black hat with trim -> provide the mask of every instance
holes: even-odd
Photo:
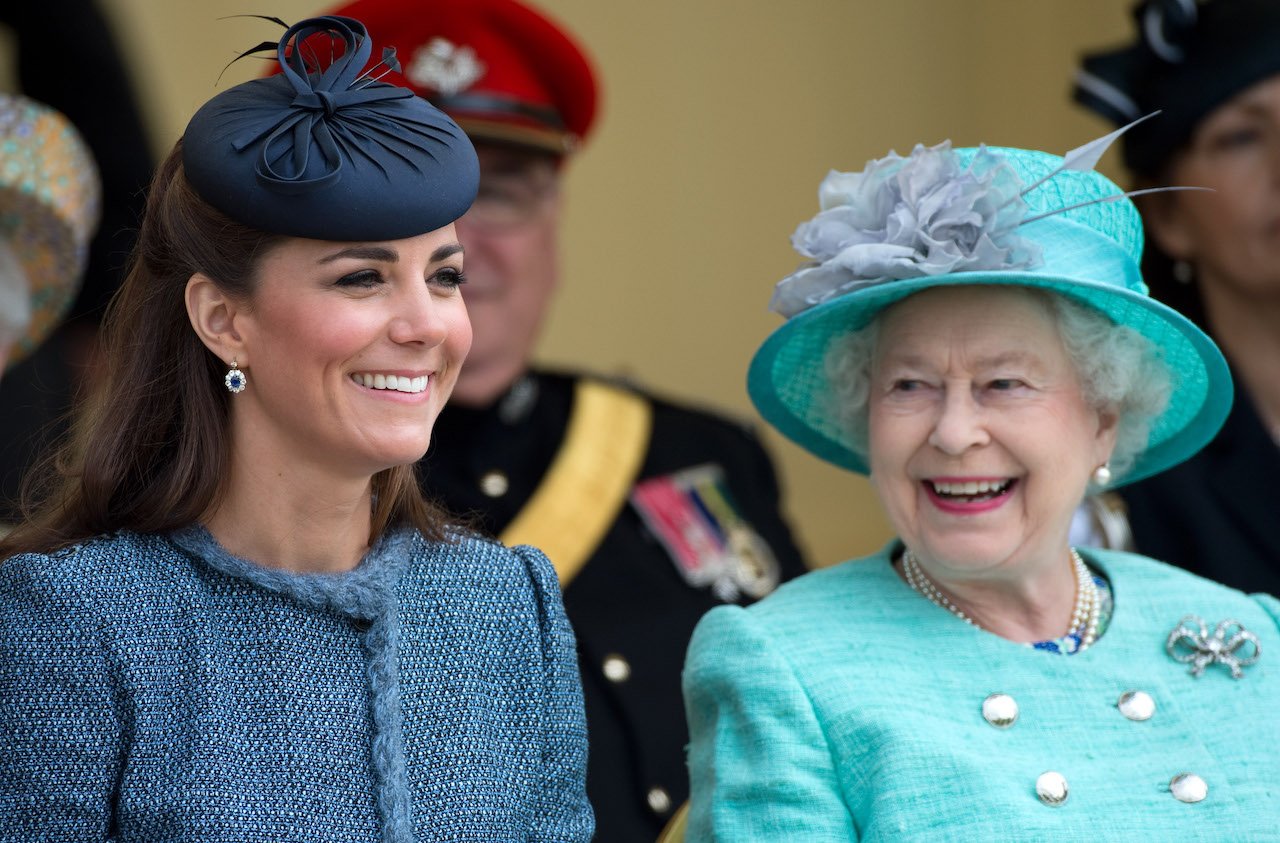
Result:
[[[1140,174],[1155,176],[1174,152],[1189,140],[1197,124],[1212,111],[1251,85],[1280,72],[1280,2],[1274,0],[1144,0],[1133,7],[1139,38],[1131,45],[1085,56],[1076,75],[1073,93],[1075,100],[1120,126],[1159,110],[1160,117],[1134,127],[1123,139],[1123,155],[1126,165]]]
[[[288,29],[275,47],[282,73],[248,81],[215,96],[195,113],[183,137],[183,163],[188,180],[203,199],[238,223],[272,233],[333,241],[404,239],[441,228],[463,215],[475,198],[478,182],[478,161],[469,139],[451,118],[406,88],[377,80],[380,71],[397,66],[394,50],[385,50],[380,63],[366,69],[373,47],[363,24],[351,18],[328,16],[303,20]],[[321,69],[316,58],[322,56],[330,63]]]

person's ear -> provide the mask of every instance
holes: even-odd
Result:
[[[1100,464],[1109,462],[1115,447],[1118,438],[1120,415],[1113,409],[1098,410],[1098,428],[1095,435],[1095,441],[1097,448],[1095,455],[1095,463]]]
[[[1187,220],[1184,203],[1185,197],[1177,192],[1168,192],[1148,195],[1142,205],[1142,211],[1151,235],[1161,250],[1175,260],[1186,261],[1195,261],[1195,244],[1191,228]]]
[[[229,365],[234,360],[240,368],[251,365],[248,351],[242,332],[238,330],[237,324],[243,317],[245,309],[242,303],[229,296],[209,277],[201,273],[195,273],[188,281],[185,291],[185,303],[190,323],[204,345],[215,355]]]

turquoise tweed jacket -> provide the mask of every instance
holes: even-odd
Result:
[[[1280,840],[1280,605],[1271,596],[1250,597],[1141,556],[1092,550],[1083,555],[1111,579],[1115,612],[1106,634],[1083,654],[1065,657],[1020,645],[967,625],[910,590],[890,567],[890,547],[875,556],[807,574],[750,608],[720,607],[705,615],[691,643],[683,681],[692,740],[689,755],[692,791],[688,841],[1011,841],[1158,840],[1243,841]],[[1197,614],[1212,624],[1233,617],[1258,636],[1263,656],[1236,681],[1222,664],[1211,665],[1197,678],[1165,652],[1166,638],[1186,614]],[[982,702],[991,693],[1011,694],[1021,713],[1013,727],[998,730],[983,719]],[[1122,716],[1116,701],[1127,690],[1145,690],[1157,704],[1153,718],[1138,723]],[[1034,782],[1045,771],[1058,771],[1071,789],[1066,802],[1053,808],[1038,801]],[[1170,779],[1187,771],[1204,778],[1209,796],[1199,803],[1182,803],[1171,795]]]
[[[229,555],[199,526],[170,535],[114,534],[50,555],[21,555],[0,563],[0,841],[116,841],[120,843],[279,843],[407,843],[411,841],[588,841],[594,824],[585,793],[586,736],[574,643],[551,566],[540,552],[467,537],[436,544],[405,528],[388,533],[348,575],[297,575],[257,566]]]

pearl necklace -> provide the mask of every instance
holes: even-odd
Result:
[[[1077,585],[1076,599],[1069,626],[1063,637],[1075,639],[1079,644],[1074,652],[1080,652],[1093,644],[1097,637],[1101,606],[1098,588],[1085,563],[1075,549],[1071,547],[1070,551]],[[920,566],[914,554],[908,549],[903,552],[903,572],[909,586],[915,591],[975,628],[981,628],[949,599],[932,581]]]

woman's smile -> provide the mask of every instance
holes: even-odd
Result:
[[[926,291],[901,302],[882,316],[869,407],[870,475],[896,529],[927,569],[983,570],[1059,556],[1070,519],[1094,468],[1107,460],[1113,443],[1110,429],[1087,401],[1048,305],[1031,292],[1012,288],[951,287]]]
[[[416,398],[425,400],[429,395],[429,389],[433,373],[419,374],[396,371],[354,372],[350,378],[356,385],[372,393],[376,393],[383,397],[402,399]]]
[[[940,477],[922,481],[921,485],[926,495],[935,507],[949,514],[967,515],[989,512],[1002,506],[1009,501],[1017,482],[1014,478],[985,477],[981,478]]]
[[[462,253],[452,226],[397,241],[349,244],[290,238],[264,257],[252,308],[242,308],[237,325],[245,338],[245,359],[253,389],[233,405],[237,430],[262,453],[279,454],[298,449],[285,459],[318,461],[342,475],[377,471],[415,461],[427,450],[434,422],[449,395],[470,344],[471,330],[459,288],[462,282]]]

